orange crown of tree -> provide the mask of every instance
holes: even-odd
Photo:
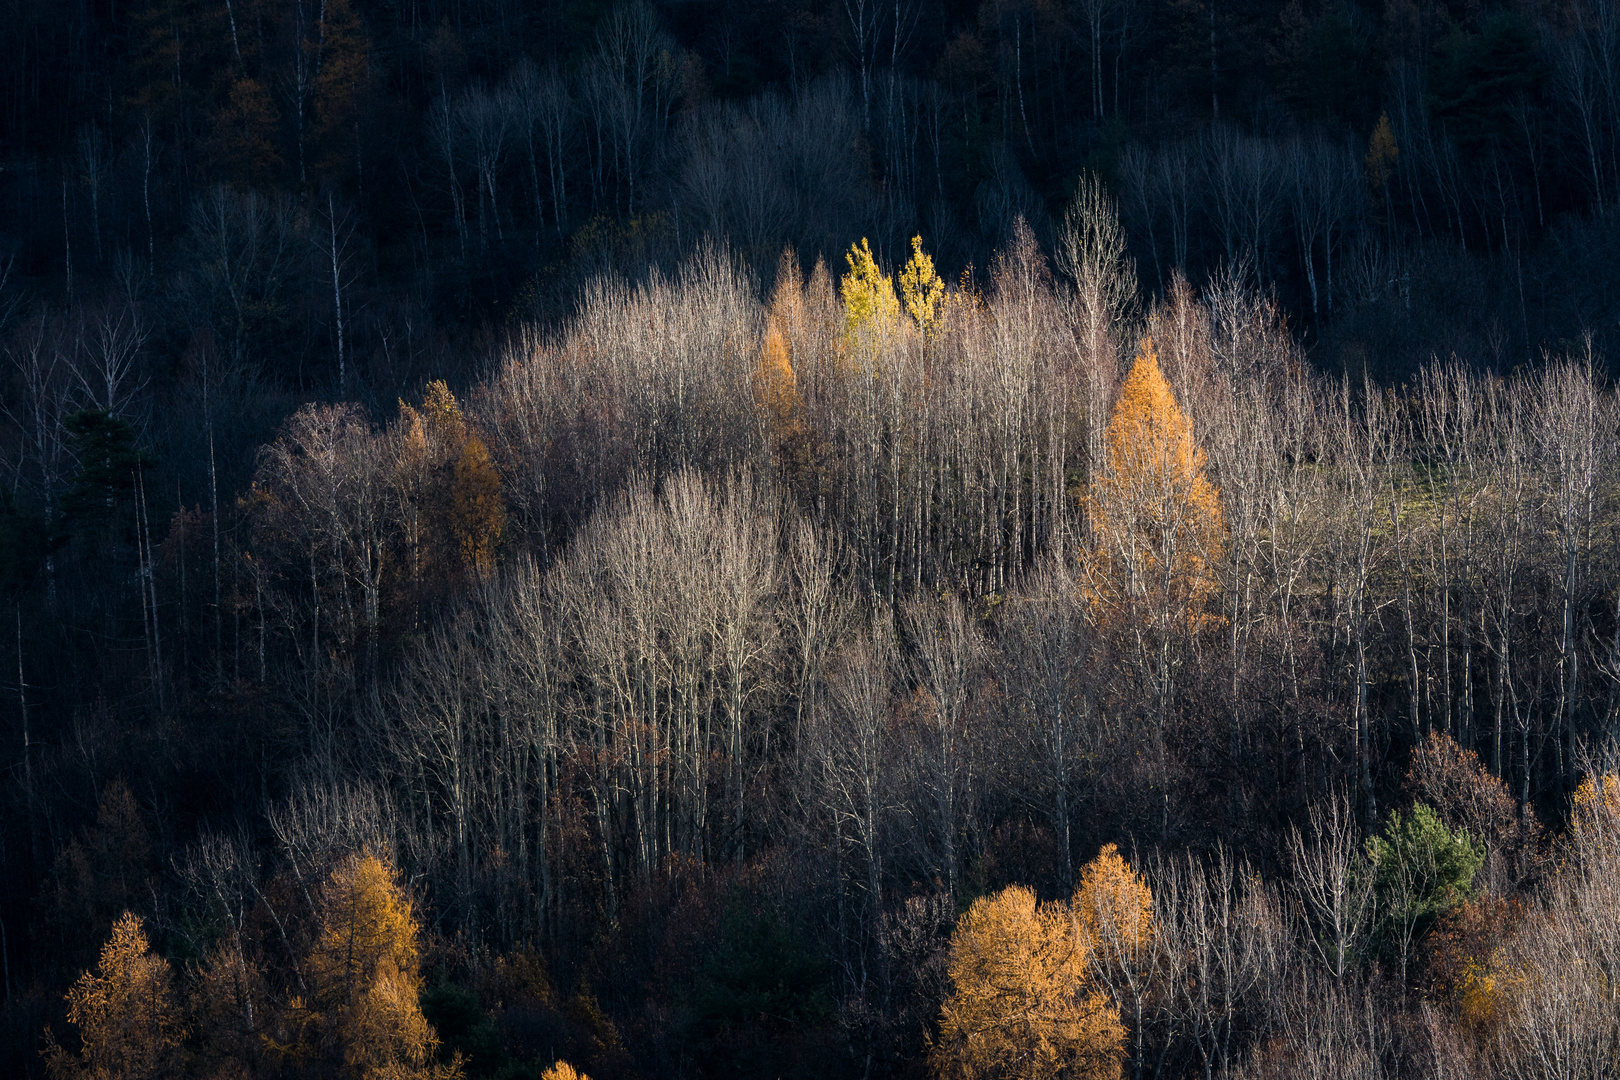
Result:
[[[942,1080],[987,1080],[1010,1077],[1031,1080],[1055,1080],[1059,1076],[1088,1080],[1118,1080],[1125,1034],[1117,1008],[1094,978],[1090,962],[1091,942],[1078,925],[1067,903],[1039,903],[1029,888],[1016,885],[975,901],[952,933],[948,973],[952,989],[941,1008],[938,1039],[930,1054],[934,1074]]]
[[[1136,359],[1122,387],[1105,436],[1106,461],[1088,501],[1095,536],[1103,558],[1121,558],[1128,564],[1118,568],[1131,594],[1156,590],[1155,581],[1193,601],[1202,601],[1214,588],[1207,569],[1219,552],[1225,530],[1218,492],[1204,474],[1206,456],[1197,443],[1190,418],[1180,407],[1159,366],[1151,338],[1144,338]]]
[[[1132,367],[1121,388],[1106,435],[1108,480],[1185,493],[1206,502],[1216,515],[1220,513],[1214,489],[1202,475],[1206,456],[1196,443],[1191,422],[1178,403],[1159,366],[1152,338],[1144,338]]]

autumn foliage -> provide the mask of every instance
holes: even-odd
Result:
[[[900,296],[906,311],[918,329],[927,339],[936,333],[942,314],[942,306],[945,301],[945,284],[936,272],[933,259],[923,249],[920,235],[911,239],[912,254],[899,273]]]
[[[357,0],[11,0],[0,26],[0,975],[0,1076],[365,1080],[465,1073],[473,1080],[879,1080],[921,1076],[1257,1080],[1620,1080],[1620,749],[1620,638],[1620,2],[1462,3],[588,0],[524,4]]]
[[[1225,530],[1219,494],[1205,475],[1206,456],[1196,440],[1191,420],[1179,405],[1159,366],[1152,339],[1144,339],[1135,361],[1120,390],[1105,436],[1106,457],[1086,499],[1093,541],[1088,570],[1094,602],[1105,611],[1122,611],[1144,607],[1173,609],[1177,619],[1196,624],[1217,587],[1212,568],[1220,557]]]
[[[573,1068],[568,1062],[559,1060],[541,1074],[541,1080],[590,1080],[589,1076]]]
[[[126,911],[113,926],[111,938],[102,949],[96,972],[85,972],[67,994],[67,1018],[78,1030],[81,1049],[75,1056],[48,1038],[46,1057],[50,1073],[55,1080],[139,1080],[166,1074],[172,1064],[185,1033],[168,963],[152,952],[140,917]]]
[[[1082,931],[1105,962],[1116,964],[1128,962],[1151,942],[1154,933],[1152,892],[1141,877],[1119,853],[1116,845],[1111,843],[1102,847],[1097,857],[1084,867],[1074,901],[1074,909]]]
[[[939,1035],[932,1057],[936,1075],[963,1080],[1040,1080],[1064,1076],[1104,1079],[1119,1076],[1124,1030],[1111,999],[1091,981],[1088,965],[1091,943],[1066,903],[1039,903],[1030,889],[1012,885],[994,896],[977,900],[959,922],[952,939],[949,974],[952,991],[941,1009]]]
[[[356,1076],[398,1078],[454,1075],[457,1069],[437,1069],[433,1061],[438,1039],[417,1005],[422,986],[418,946],[419,928],[410,899],[396,882],[390,865],[370,853],[348,857],[331,873],[320,894],[321,922],[315,942],[303,965],[309,996],[295,998],[288,1012],[297,1032],[292,1042],[281,1048],[283,1054],[296,1060],[322,1059],[339,1063]]]
[[[851,246],[845,257],[849,269],[841,280],[840,291],[846,312],[846,328],[852,334],[861,328],[875,324],[881,326],[893,321],[900,313],[899,303],[895,295],[892,279],[879,268],[868,241],[864,237],[859,244]]]

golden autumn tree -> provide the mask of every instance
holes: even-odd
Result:
[[[1154,961],[1154,899],[1146,882],[1120,854],[1116,845],[1109,843],[1083,868],[1072,906],[1082,934],[1090,944],[1093,970],[1109,989],[1116,1003],[1129,1020],[1133,1057],[1139,1064],[1143,1054],[1144,1018]]]
[[[774,432],[781,433],[799,422],[799,415],[802,405],[798,392],[796,376],[792,366],[790,348],[775,321],[770,320],[761,347],[759,361],[753,374],[752,385],[755,402]]]
[[[505,517],[500,478],[484,442],[475,435],[466,440],[454,467],[452,491],[452,524],[464,566],[478,577],[486,577],[494,568],[496,549],[504,527]]]
[[[1218,493],[1205,474],[1206,455],[1196,442],[1192,426],[1159,367],[1151,339],[1145,339],[1119,394],[1105,437],[1106,458],[1086,500],[1094,543],[1087,569],[1094,601],[1104,608],[1131,609],[1138,618],[1149,610],[1177,620],[1196,625],[1217,587],[1211,564],[1219,557],[1226,531]]]
[[[953,932],[948,969],[951,990],[941,1009],[939,1037],[930,1054],[935,1076],[968,1080],[1044,1080],[1058,1076],[1110,1080],[1119,1077],[1124,1032],[1116,1005],[1093,980],[1089,964],[1089,941],[1066,903],[1039,904],[1029,888],[1014,886],[975,902]]]
[[[1484,894],[1463,901],[1440,917],[1424,942],[1426,976],[1437,997],[1449,998],[1457,1008],[1458,1018],[1465,1029],[1489,1039],[1502,1021],[1504,991],[1515,988],[1514,974],[1507,969],[1505,943],[1532,912],[1519,897],[1505,898]]]
[[[420,592],[432,582],[458,581],[491,573],[507,519],[500,475],[486,444],[469,423],[458,401],[443,380],[432,380],[425,389],[420,409],[400,401],[395,436],[393,482],[399,509],[405,560],[415,591]]]
[[[812,327],[797,261],[790,250],[783,255],[768,312],[767,324],[757,364],[752,374],[752,389],[757,412],[772,447],[776,465],[793,490],[811,502],[821,493],[823,446],[813,425],[808,421],[794,365],[794,341],[818,336]],[[825,283],[825,267],[818,262],[818,271]]]
[[[912,255],[899,273],[900,295],[906,311],[926,339],[931,339],[938,328],[945,291],[944,282],[937,274],[932,258],[922,250],[920,235],[912,238]]]
[[[788,342],[773,317],[769,322],[752,380],[755,403],[762,422],[769,434],[778,465],[787,479],[797,488],[811,480],[816,456],[814,435],[805,420]]]
[[[566,1061],[559,1060],[541,1074],[541,1080],[590,1080],[589,1076],[576,1070]]]
[[[113,926],[111,937],[101,952],[96,972],[84,972],[66,996],[68,1021],[78,1027],[81,1049],[76,1055],[67,1052],[47,1033],[45,1057],[49,1074],[57,1080],[139,1080],[171,1072],[185,1033],[168,963],[152,952],[140,918],[126,911]]]
[[[1620,778],[1612,758],[1588,772],[1575,792],[1563,855],[1538,891],[1540,896],[1504,936],[1501,910],[1484,914],[1494,939],[1500,934],[1500,948],[1473,948],[1459,1003],[1464,1020],[1486,1034],[1501,1062],[1494,1075],[1594,1077],[1613,1075],[1620,1035],[1620,988],[1614,975],[1616,943],[1620,941]]]
[[[443,379],[429,381],[424,390],[421,413],[429,433],[434,440],[449,445],[459,445],[466,436],[466,420],[459,403]]]
[[[845,307],[845,328],[847,340],[852,344],[864,329],[884,333],[898,320],[901,311],[891,278],[883,273],[877,265],[867,239],[863,238],[858,245],[853,245],[845,257],[850,270],[840,280],[840,295]]]
[[[371,853],[348,857],[332,872],[319,893],[319,925],[313,945],[302,964],[308,995],[294,998],[289,1009],[293,1039],[275,1047],[292,1060],[322,1062],[360,1078],[452,1078],[460,1075],[459,1063],[441,1067],[433,1061],[439,1038],[420,1011],[418,1000],[422,985],[418,945],[420,931],[411,902],[387,861]]]
[[[1570,826],[1570,837],[1576,850],[1588,862],[1620,856],[1620,777],[1613,773],[1585,775],[1574,793]]]
[[[1159,366],[1151,338],[1144,338],[1134,363],[1121,388],[1104,439],[1104,456],[1085,501],[1090,528],[1089,544],[1080,550],[1083,587],[1101,625],[1120,640],[1147,694],[1142,698],[1161,737],[1169,719],[1177,675],[1187,654],[1187,641],[1220,618],[1209,610],[1218,588],[1214,568],[1223,548],[1225,528],[1218,492],[1205,475],[1205,454],[1196,441],[1191,420],[1181,408]]]
[[[1118,963],[1139,953],[1151,943],[1154,931],[1152,892],[1141,877],[1120,854],[1116,844],[1110,843],[1101,848],[1097,857],[1084,867],[1074,900],[1074,910],[1082,931],[1095,949],[1110,963]]]

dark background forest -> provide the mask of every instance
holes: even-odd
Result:
[[[594,1076],[983,1075],[945,1053],[953,932],[973,904],[1016,884],[1077,911],[1109,842],[1144,876],[1158,929],[1136,964],[1094,945],[1089,979],[1124,1019],[1115,1070],[1165,1076],[1612,1076],[1620,965],[1599,910],[1620,907],[1611,739],[1620,711],[1620,405],[1609,382],[1620,315],[1620,8],[1609,1],[1251,0],[681,0],[653,3],[469,0],[0,0],[0,974],[0,1071],[10,1075],[378,1075],[319,986],[339,895],[412,908],[391,968],[421,1003],[413,1075],[533,1076],[562,1057]],[[94,1074],[95,1043],[68,991],[134,911],[187,1019],[156,1055]],[[1577,968],[1536,1014],[1512,960],[1567,946]],[[1154,402],[1151,437],[1177,464],[1146,485],[1124,424],[1135,392]]]

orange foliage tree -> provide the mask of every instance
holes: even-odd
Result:
[[[566,1061],[559,1060],[541,1074],[541,1080],[590,1080],[589,1076],[576,1070]]]
[[[1116,1004],[1130,1015],[1134,1059],[1142,1061],[1143,1018],[1154,965],[1154,898],[1148,885],[1120,854],[1115,843],[1103,846],[1096,857],[1083,868],[1072,905],[1082,933],[1090,944],[1092,967],[1112,993]]]
[[[1075,913],[1087,938],[1108,963],[1119,963],[1126,954],[1135,953],[1151,942],[1153,935],[1153,897],[1149,887],[1118,851],[1117,845],[1111,843],[1102,847],[1097,857],[1084,867],[1074,901]]]
[[[1060,1076],[1108,1079],[1119,1077],[1124,1032],[1117,1007],[1093,980],[1089,964],[1089,940],[1066,903],[1038,904],[1031,890],[1014,885],[994,896],[976,900],[953,933],[948,970],[952,990],[941,1009],[939,1037],[930,1058],[936,1076],[965,1079],[996,1078],[1035,1080]]]
[[[445,1068],[434,1063],[438,1037],[419,1009],[418,998],[422,987],[417,940],[420,932],[411,901],[395,879],[394,870],[382,859],[370,853],[347,858],[331,874],[320,893],[320,926],[303,966],[308,996],[293,998],[288,1015],[295,1032],[292,1041],[275,1047],[291,1059],[339,1064],[346,1073],[366,1078],[459,1077],[459,1061]]]
[[[453,470],[452,499],[452,523],[463,565],[477,577],[486,577],[494,568],[496,549],[504,527],[505,517],[500,478],[484,442],[477,436],[471,436],[465,442]]]
[[[1206,456],[1194,437],[1193,427],[1161,371],[1151,338],[1145,338],[1118,396],[1105,437],[1105,457],[1085,501],[1092,540],[1082,562],[1091,602],[1103,622],[1120,627],[1132,638],[1144,681],[1148,684],[1162,725],[1176,663],[1172,642],[1218,620],[1208,609],[1218,587],[1213,568],[1223,549],[1225,526],[1218,492],[1205,475]]]
[[[1087,500],[1099,573],[1092,575],[1099,601],[1122,606],[1136,599],[1155,596],[1176,602],[1189,614],[1200,608],[1217,587],[1210,567],[1222,549],[1225,527],[1218,493],[1205,475],[1206,456],[1195,440],[1192,424],[1161,372],[1151,338],[1145,339],[1119,393],[1105,437],[1106,459]]]
[[[1440,918],[1425,943],[1427,979],[1436,996],[1452,1001],[1465,1028],[1488,1037],[1500,1022],[1503,1000],[1500,986],[1505,960],[1504,941],[1529,914],[1523,900],[1484,895],[1464,901]]]
[[[421,591],[425,582],[469,576],[482,577],[492,571],[506,520],[501,478],[484,441],[470,426],[458,402],[443,380],[433,380],[426,386],[420,410],[400,401],[395,454],[395,482],[406,565],[415,591]]]
[[[779,270],[759,359],[751,380],[755,405],[773,451],[777,466],[792,488],[812,503],[821,492],[823,446],[813,425],[808,420],[794,365],[794,337],[804,338],[808,320],[802,282],[796,257],[785,251]]]
[[[1473,950],[1460,987],[1459,1010],[1466,1025],[1489,1036],[1496,1059],[1493,1075],[1516,1077],[1612,1075],[1620,1032],[1620,926],[1620,778],[1611,759],[1586,775],[1574,794],[1567,837],[1559,863],[1542,888],[1542,898],[1507,935],[1499,948]],[[1494,933],[1500,933],[1501,913],[1486,911]]]
[[[79,1028],[81,1050],[77,1055],[69,1054],[47,1033],[45,1058],[52,1078],[85,1078],[89,1080],[139,1080],[169,1072],[185,1034],[168,964],[163,958],[152,953],[140,917],[126,911],[113,926],[111,939],[102,949],[96,973],[84,972],[66,996],[68,1020]]]
[[[756,405],[779,445],[786,441],[803,422],[801,414],[802,408],[789,346],[773,318],[767,326],[758,364],[753,375],[753,392]]]

